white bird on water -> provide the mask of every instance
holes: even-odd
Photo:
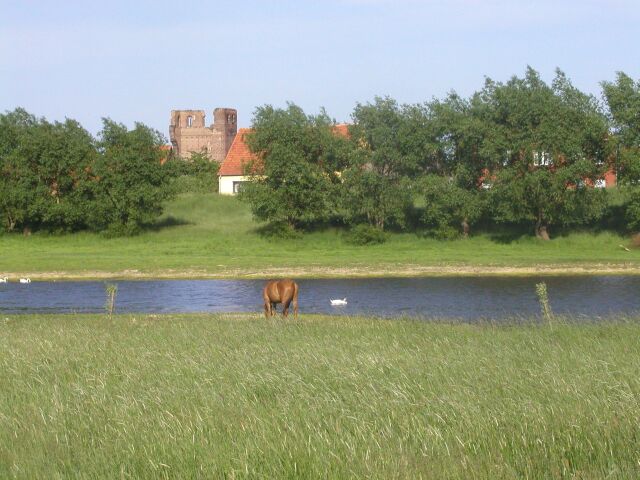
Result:
[[[1,277],[0,279],[0,283],[8,283],[8,277]]]
[[[20,278],[19,281],[20,283],[25,284],[31,283],[31,279],[29,278]]]
[[[343,299],[330,299],[330,302],[332,306],[347,305],[347,299],[345,298]]]

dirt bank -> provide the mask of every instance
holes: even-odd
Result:
[[[150,270],[97,271],[91,270],[79,271],[21,272],[3,272],[12,282],[22,277],[30,277],[32,281],[57,280],[74,280],[145,279],[241,279],[283,277],[304,278],[347,278],[370,277],[409,277],[432,276],[524,276],[557,275],[640,275],[640,264],[616,264],[594,263],[592,264],[563,264],[520,266],[464,265],[399,265],[357,266],[341,268],[312,266],[271,268],[256,270],[230,268],[213,271],[196,269]]]

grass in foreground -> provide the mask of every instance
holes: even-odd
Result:
[[[639,478],[640,469],[640,326],[637,320],[604,324],[541,326],[481,326],[331,317],[303,317],[299,322],[261,319],[244,315],[116,316],[111,322],[103,316],[13,316],[0,319],[0,477],[41,478],[71,477],[78,478],[247,478]]]
[[[106,239],[97,235],[85,233],[61,236],[34,235],[27,238],[17,235],[0,236],[2,259],[1,272],[65,272],[71,275],[138,270],[151,275],[155,272],[182,272],[191,277],[203,274],[224,274],[234,276],[253,274],[279,268],[309,269],[315,277],[325,269],[333,269],[332,276],[349,273],[349,268],[397,272],[413,266],[514,266],[604,264],[631,264],[640,267],[640,249],[627,251],[620,247],[629,240],[610,233],[592,234],[573,234],[543,243],[528,235],[505,243],[484,234],[467,240],[443,241],[421,238],[413,234],[395,234],[383,245],[360,247],[346,244],[341,233],[334,230],[309,234],[298,240],[267,240],[258,235],[248,207],[236,199],[212,194],[183,194],[168,205],[164,223],[170,225],[132,238]]]

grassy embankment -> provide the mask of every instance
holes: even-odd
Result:
[[[259,236],[248,208],[236,199],[210,194],[184,194],[167,206],[163,227],[132,238],[107,239],[97,235],[85,233],[60,236],[34,235],[26,238],[19,235],[0,236],[0,274],[29,275],[35,278],[83,278],[113,276],[140,277],[232,277],[288,274],[295,276],[400,275],[476,273],[514,273],[575,272],[630,271],[640,274],[640,249],[627,251],[620,247],[628,243],[628,239],[609,233],[594,234],[578,233],[543,243],[528,235],[506,241],[482,235],[465,240],[443,241],[421,238],[413,234],[395,234],[383,245],[360,247],[346,244],[341,233],[333,230],[309,234],[298,240],[269,240]]]
[[[639,478],[640,472],[640,325],[635,318],[612,323],[509,326],[428,323],[412,321],[303,316],[299,322],[257,319],[247,315],[116,316],[111,322],[103,316],[11,316],[0,320],[0,477],[39,478],[290,478]]]

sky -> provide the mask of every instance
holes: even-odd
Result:
[[[442,97],[453,90],[466,97],[482,87],[485,77],[504,82],[514,75],[522,76],[528,64],[550,83],[557,67],[563,70],[577,88],[601,98],[600,81],[615,79],[616,72],[623,71],[635,79],[640,79],[640,0],[449,0],[228,0],[224,1],[104,0],[98,2],[73,0],[0,0],[0,113],[20,107],[51,120],[76,119],[93,134],[98,134],[104,116],[132,127],[137,120],[167,135],[171,109],[205,109],[208,124],[216,107],[237,108],[239,127],[249,127],[256,107],[269,104],[280,108],[293,101],[309,113],[318,113],[322,106],[338,122],[349,122],[354,106],[388,94],[401,103],[419,103]]]

